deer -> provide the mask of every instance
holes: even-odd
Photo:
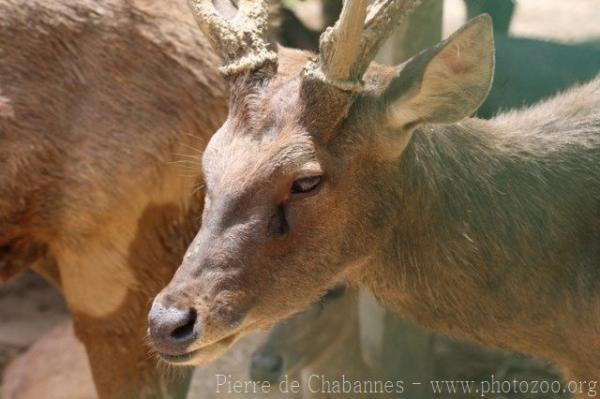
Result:
[[[203,197],[202,173],[192,167],[214,131],[224,122],[227,113],[228,84],[218,71],[220,57],[202,36],[197,35],[193,18],[181,1],[170,0],[156,4],[143,0],[102,2],[55,0],[49,2],[0,0],[0,226],[0,283],[29,267],[48,279],[64,295],[74,319],[74,329],[89,355],[91,370],[100,398],[184,397],[190,372],[181,372],[182,377],[174,380],[149,353],[145,342],[147,307],[153,297],[171,278],[199,226]]]
[[[488,121],[469,117],[485,99],[493,79],[494,47],[491,20],[486,14],[470,21],[446,40],[397,67],[385,67],[370,62],[393,25],[405,18],[418,1],[346,1],[336,24],[321,36],[319,55],[274,46],[261,32],[265,3],[242,1],[233,20],[217,12],[209,1],[190,0],[191,9],[202,31],[223,58],[222,72],[231,85],[228,118],[209,141],[201,159],[206,193],[201,225],[171,282],[155,298],[148,316],[150,338],[155,351],[165,361],[178,366],[211,362],[248,332],[267,327],[314,302],[340,278],[372,292],[384,306],[435,332],[548,359],[562,367],[567,376],[584,384],[599,376],[599,294],[600,113],[600,77],[526,109],[501,114]]]
[[[334,396],[356,397],[359,393],[361,397],[392,397],[398,393],[403,393],[405,388],[403,384],[391,386],[386,390],[384,385],[388,380],[383,373],[367,364],[362,357],[358,312],[358,294],[355,290],[347,289],[344,284],[338,284],[332,288],[317,302],[289,319],[280,322],[273,327],[264,341],[252,355],[250,365],[250,376],[257,381],[267,381],[273,384],[279,383],[286,378],[291,381],[297,381],[300,386],[303,398],[331,397],[334,384],[346,380],[361,383],[361,392],[336,393]],[[366,386],[368,380],[372,385]]]
[[[0,5],[0,281],[29,266],[59,287],[73,316],[75,333],[85,346],[100,399],[184,398],[191,372],[184,370],[175,379],[150,352],[146,340],[148,306],[152,299],[171,278],[200,224],[203,191],[200,173],[189,166],[227,115],[228,87],[218,70],[221,60],[203,36],[196,35],[197,27],[184,2],[173,0],[159,2],[119,0],[104,2],[71,0],[41,1],[1,0]]]

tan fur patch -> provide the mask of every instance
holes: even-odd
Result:
[[[149,205],[169,205],[177,208],[187,206],[186,201],[193,190],[194,179],[182,176],[181,170],[176,166],[170,165],[162,181],[170,183],[155,187],[149,187],[142,175],[138,177],[140,184],[138,192],[129,203],[124,204],[111,215],[106,215],[107,222],[102,226],[98,226],[97,231],[90,238],[70,246],[59,246],[54,249],[60,267],[64,293],[72,311],[92,317],[101,317],[106,316],[119,309],[130,290],[136,289],[141,282],[135,277],[135,265],[130,264],[130,249],[136,238],[138,230],[138,222]],[[94,281],[94,284],[81,283]]]

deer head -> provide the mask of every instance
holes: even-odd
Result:
[[[456,122],[475,111],[484,99],[490,87],[494,61],[490,17],[480,16],[443,42],[395,69],[369,64],[393,26],[417,6],[418,0],[347,0],[336,24],[321,36],[319,56],[274,46],[264,36],[267,18],[264,1],[239,0],[237,11],[218,12],[210,0],[189,0],[200,27],[224,60],[222,71],[231,84],[229,118],[210,140],[202,159],[206,196],[201,229],[190,246],[173,280],[155,299],[149,318],[151,340],[164,360],[179,364],[195,364],[216,358],[244,333],[267,327],[318,300],[333,284],[367,263],[389,228],[387,221],[397,211],[379,199],[391,191],[399,161],[416,128],[424,124]]]

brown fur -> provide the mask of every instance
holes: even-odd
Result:
[[[301,70],[308,55],[281,51],[279,73],[271,78],[255,74],[234,79],[232,105],[227,121],[212,138],[203,156],[207,193],[202,225],[173,280],[154,301],[168,308],[196,309],[199,335],[187,348],[169,351],[186,359],[182,364],[208,361],[224,351],[236,338],[252,330],[267,326],[314,301],[340,276],[372,290],[386,306],[439,332],[552,359],[567,368],[573,377],[584,380],[598,376],[599,329],[599,222],[600,182],[596,167],[600,161],[600,78],[543,104],[488,121],[467,118],[485,98],[493,72],[493,47],[490,21],[480,17],[439,46],[424,52],[397,70],[373,66],[365,77],[367,90],[352,100],[352,107],[335,113],[319,88],[306,82]],[[293,195],[290,190],[296,178],[322,174],[320,188],[306,195]]]
[[[86,345],[101,398],[173,397],[182,388],[170,383],[144,345],[146,314],[151,297],[169,280],[198,226],[202,203],[199,170],[193,168],[200,151],[227,114],[226,85],[216,70],[219,61],[198,31],[184,1],[149,2],[144,0],[76,1],[39,1],[5,0],[0,3],[0,239],[0,264],[5,263],[4,271],[11,274],[39,259],[37,268],[60,284],[74,317],[77,334]]]

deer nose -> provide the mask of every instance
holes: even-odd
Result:
[[[157,351],[170,354],[183,352],[187,346],[194,342],[198,338],[200,329],[200,324],[198,320],[197,313],[193,308],[183,310],[175,307],[167,307],[155,301],[149,313],[149,335]]]
[[[277,354],[267,354],[258,352],[252,356],[250,368],[250,376],[255,381],[263,382],[278,383],[283,373],[283,360],[281,356]]]

